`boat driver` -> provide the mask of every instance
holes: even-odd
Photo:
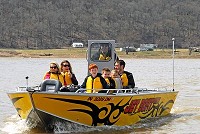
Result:
[[[109,44],[107,43],[101,43],[100,46],[99,51],[92,56],[92,59],[95,60],[104,60],[109,61],[111,58],[111,49],[109,48]]]

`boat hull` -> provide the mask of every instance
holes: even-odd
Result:
[[[156,92],[152,93],[130,94],[121,94],[111,95],[103,94],[69,93],[50,93],[36,92],[32,94],[31,93],[32,105],[33,106],[29,106],[30,110],[21,110],[27,113],[24,111],[29,111],[34,110],[31,113],[37,114],[39,118],[37,121],[46,126],[50,126],[55,119],[65,120],[70,122],[88,126],[92,126],[113,125],[120,126],[131,125],[143,119],[148,118],[160,116],[164,116],[170,113],[172,107],[176,98],[178,92]],[[13,103],[16,109],[20,107],[21,102],[16,101]],[[12,94],[8,94],[12,100],[16,96],[20,96],[20,94],[16,95],[16,93]],[[33,115],[31,114],[25,116],[27,119]]]
[[[13,104],[17,111],[19,116],[23,119],[27,119],[30,112],[32,108],[31,98],[30,97],[29,92],[17,92],[15,93],[8,93],[8,95]]]

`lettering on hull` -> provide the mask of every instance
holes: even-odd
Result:
[[[167,103],[163,104],[163,102],[160,102],[161,97],[154,98],[138,99],[132,100],[132,96],[126,103],[124,103],[124,99],[122,99],[117,103],[112,103],[107,100],[112,100],[112,97],[90,97],[86,100],[88,101],[80,100],[68,99],[60,98],[44,97],[51,99],[68,103],[78,104],[89,108],[92,110],[82,109],[78,107],[77,108],[68,110],[68,111],[72,111],[81,112],[90,115],[92,119],[92,123],[91,126],[97,126],[98,124],[109,125],[113,125],[120,119],[120,115],[123,114],[127,114],[131,116],[138,114],[139,119],[143,119],[149,117],[154,117],[160,115],[167,109],[169,109],[168,104],[172,103],[173,105],[174,101],[170,99]],[[95,101],[108,101],[108,103],[103,107],[99,107],[93,103],[92,104],[92,100]],[[103,112],[105,116],[100,118],[100,114]]]
[[[86,100],[91,101],[109,101],[113,98],[111,97],[90,97]]]

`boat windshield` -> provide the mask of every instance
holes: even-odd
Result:
[[[112,50],[111,52],[112,44],[110,43],[92,43],[90,49],[90,57],[92,61],[105,61],[103,62],[107,61],[110,61],[112,58]]]

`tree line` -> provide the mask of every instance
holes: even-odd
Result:
[[[0,48],[38,49],[55,48],[61,48],[71,46],[72,42],[82,42],[86,45],[88,40],[95,39],[102,40],[107,39],[116,40],[116,42],[122,46],[129,45],[133,45],[138,48],[140,44],[158,44],[158,48],[168,48],[172,46],[172,38],[176,38],[175,43],[177,48],[187,48],[190,46],[199,46],[200,40],[200,7],[199,9],[200,1],[198,0],[0,0]]]

